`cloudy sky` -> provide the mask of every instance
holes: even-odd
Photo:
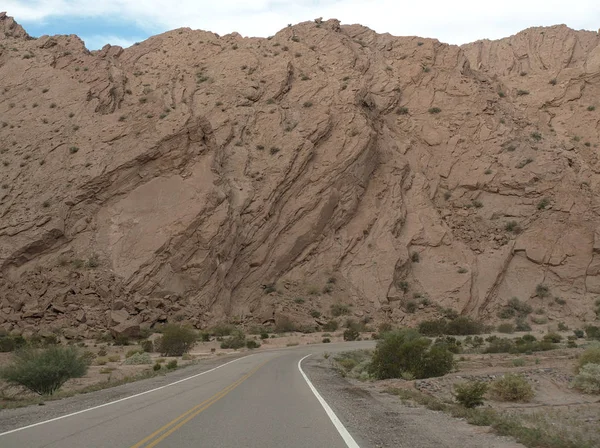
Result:
[[[321,17],[338,19],[345,23],[360,23],[380,32],[388,32],[395,35],[414,35],[436,38],[444,42],[459,44],[485,38],[495,39],[508,36],[528,27],[564,23],[573,28],[597,31],[600,26],[600,0],[504,0],[492,3],[483,0],[268,0],[2,0],[0,7],[22,24],[31,35],[38,36],[45,34],[76,34],[83,38],[89,49],[97,49],[108,43],[127,46],[155,34],[180,27],[209,30],[222,34],[236,31],[245,36],[269,36],[289,24]]]

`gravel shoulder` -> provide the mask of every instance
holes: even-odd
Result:
[[[406,406],[395,396],[368,390],[361,382],[343,378],[331,367],[329,362],[320,356],[313,356],[304,361],[303,368],[317,389],[333,409],[362,448],[482,448],[524,448],[511,439],[490,433],[489,428],[472,426],[461,420],[453,418],[441,412],[432,411],[424,408]]]
[[[125,384],[89,393],[81,394],[66,398],[48,401],[43,404],[11,409],[0,410],[0,433],[83,410],[163,386],[193,375],[203,372],[249,354],[243,353],[238,355],[226,356],[200,361],[192,365],[154,377]]]

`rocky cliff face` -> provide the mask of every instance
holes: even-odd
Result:
[[[324,322],[309,313],[318,309],[326,318],[332,303],[350,304],[354,316],[399,322],[434,316],[446,308],[491,321],[512,296],[544,309],[549,319],[577,322],[594,320],[593,303],[600,291],[599,169],[600,117],[600,37],[595,33],[573,31],[563,26],[530,29],[506,39],[457,47],[426,39],[381,35],[361,26],[340,26],[339,21],[300,23],[263,40],[179,28],[126,49],[109,46],[91,53],[76,35],[32,38],[8,16],[1,14],[0,31],[0,328],[23,332],[65,328],[78,335],[126,324],[148,326],[169,320],[185,320],[201,328],[222,321],[271,323],[285,316],[305,326]]]

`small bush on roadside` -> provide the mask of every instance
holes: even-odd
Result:
[[[14,356],[14,362],[0,371],[0,378],[9,383],[19,385],[40,395],[51,395],[55,392],[67,381],[72,378],[79,378],[86,375],[90,361],[85,357],[74,347],[53,346],[46,349],[40,350],[28,349],[17,352]]]
[[[576,369],[577,372],[581,371],[582,368],[587,364],[600,364],[600,344],[595,343],[589,347],[580,355]]]
[[[413,330],[398,330],[384,335],[382,340],[377,343],[369,369],[370,373],[379,379],[400,378],[407,373],[416,378],[424,378],[441,376],[452,370],[454,364],[452,353],[443,345],[431,345],[431,341],[423,337],[417,332]]]
[[[331,339],[329,338],[323,338],[322,341],[322,343],[330,343],[331,341]]]
[[[572,382],[573,387],[589,394],[600,394],[600,364],[592,363],[586,363],[580,370]]]
[[[275,325],[275,329],[274,329],[276,333],[281,333],[292,332],[297,331],[297,326],[290,318],[286,316],[281,316],[283,317],[278,318]]]
[[[144,353],[136,352],[136,353],[126,359],[124,362],[125,365],[141,365],[152,364],[152,360],[149,353]]]
[[[236,350],[245,346],[246,344],[246,338],[244,334],[241,330],[236,330],[230,337],[222,342],[220,346],[223,349],[232,349]]]
[[[177,368],[178,363],[176,359],[173,359],[166,364],[166,368],[171,370]]]
[[[153,366],[153,371],[157,371],[161,370],[161,366],[162,367],[160,363],[156,362]]]
[[[474,381],[455,385],[454,386],[456,400],[462,405],[467,408],[472,408],[483,405],[483,397],[487,391],[488,387],[486,383],[479,381]]]
[[[354,328],[349,328],[344,331],[343,336],[344,341],[355,341],[360,337],[360,333]]]
[[[257,341],[253,340],[247,340],[246,343],[246,347],[249,349],[256,349],[260,347],[261,346]]]
[[[231,325],[225,324],[221,324],[214,327],[210,330],[210,334],[211,334],[216,337],[219,337],[228,336],[233,332],[235,328]]]
[[[379,334],[384,334],[389,332],[393,330],[393,328],[391,324],[389,323],[383,323],[379,325],[378,330]]]
[[[522,358],[515,358],[517,359],[513,359],[512,362],[513,366],[517,367],[521,367],[525,365],[525,360]]]
[[[260,339],[264,340],[269,338],[269,334],[266,332],[262,332],[260,335]]]
[[[533,398],[534,394],[532,387],[525,378],[519,375],[507,374],[501,378],[494,381],[490,386],[490,392],[493,398],[500,401],[523,402],[528,402]]]
[[[138,349],[134,349],[130,350],[126,353],[125,358],[128,358],[134,355],[139,353],[143,353],[145,351]]]
[[[169,324],[163,327],[162,337],[156,340],[157,349],[161,354],[163,356],[180,356],[189,351],[197,340],[196,332],[190,328],[174,324]]]
[[[121,358],[120,355],[116,354],[117,355],[111,355],[107,357],[108,362],[119,362]]]

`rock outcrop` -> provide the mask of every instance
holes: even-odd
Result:
[[[114,334],[129,334],[166,321],[187,321],[200,328],[222,321],[268,324],[287,319],[312,327],[326,321],[331,303],[347,303],[356,319],[403,322],[434,315],[447,308],[490,321],[512,296],[544,309],[548,319],[578,322],[594,320],[593,306],[600,289],[599,145],[600,141],[600,36],[562,26],[529,29],[503,40],[478,42],[460,47],[428,39],[382,35],[359,25],[345,26],[334,20],[300,23],[264,40],[178,28],[125,49],[109,46],[91,53],[77,36],[31,37],[9,17],[0,13],[0,329],[30,334],[41,329],[75,328],[82,337],[111,329]]]

